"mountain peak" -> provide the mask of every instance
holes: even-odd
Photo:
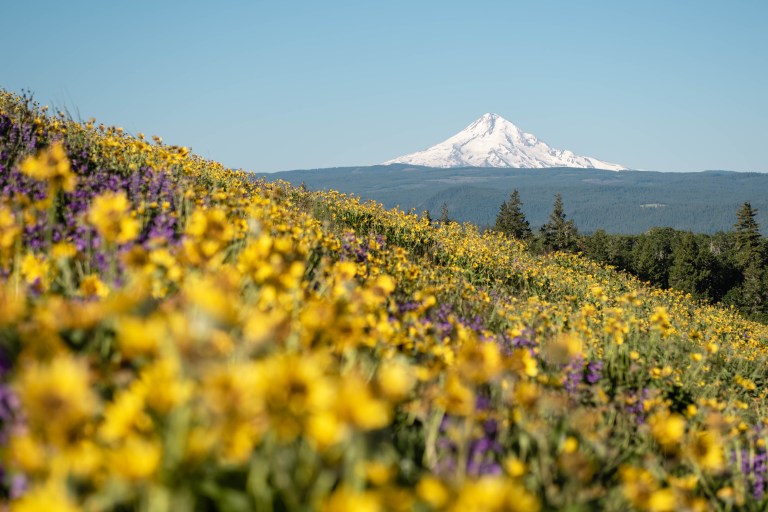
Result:
[[[531,168],[562,167],[593,168],[612,170],[626,170],[623,166],[602,161],[594,158],[579,156],[568,150],[560,150],[552,148],[532,134],[524,132],[513,123],[497,114],[488,112],[484,114],[460,132],[440,143],[425,150],[389,160],[384,164],[403,163],[442,168],[467,167]]]

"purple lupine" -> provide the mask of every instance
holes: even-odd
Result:
[[[18,397],[8,385],[4,384],[0,384],[0,444],[6,444],[11,429],[20,415],[21,405]]]
[[[6,445],[13,430],[23,424],[24,418],[19,398],[7,382],[0,382],[0,445]],[[0,486],[3,494],[13,499],[21,496],[26,488],[26,479],[23,475],[17,474],[12,477],[10,483],[6,477],[6,468],[0,465]],[[10,372],[12,368],[12,361],[5,350],[0,349],[0,378],[5,378]]]
[[[646,401],[650,393],[649,388],[643,388],[643,389],[630,392],[629,397],[634,400],[633,403],[626,406],[626,410],[630,415],[634,416],[636,424],[640,425],[645,424],[646,416],[644,405],[645,399]]]
[[[572,358],[570,362],[564,367],[565,379],[564,386],[569,395],[573,396],[579,389],[579,385],[581,384],[584,377],[584,364],[582,356],[577,356]]]
[[[495,436],[489,436],[487,435],[475,441],[470,445],[469,456],[467,462],[467,473],[471,476],[497,475],[502,473],[501,465],[498,463],[497,459],[502,450],[501,445],[495,440]]]
[[[139,173],[133,173],[126,186],[133,191],[133,200],[137,202],[141,199],[147,203],[155,203],[159,205],[165,202],[169,204],[170,211],[176,208],[176,199],[173,193],[174,185],[169,172],[162,170],[153,170],[149,168],[142,168]],[[162,210],[148,212],[144,229],[137,242],[143,244],[154,238],[162,238],[173,245],[181,240],[178,231],[178,221],[166,211]],[[146,190],[142,191],[141,186],[142,182],[136,182],[134,176],[141,175],[148,176],[146,183]]]
[[[482,319],[478,314],[474,318],[468,325],[473,331],[478,333],[483,331],[485,329],[485,325]]]
[[[753,461],[752,468],[754,477],[753,490],[753,498],[760,500],[765,496],[766,474],[768,467],[766,463],[768,462],[768,455],[764,448],[760,448],[755,454]]]
[[[398,311],[400,314],[404,314],[404,313],[416,310],[419,306],[419,303],[415,301],[408,301],[410,302],[400,303],[398,305]]]
[[[449,336],[453,330],[453,325],[450,320],[452,312],[452,305],[447,303],[442,303],[437,310],[437,319],[435,323],[439,336],[442,337]]]
[[[602,375],[603,363],[600,359],[596,361],[591,361],[587,364],[585,380],[591,385],[592,385],[598,382],[602,379]]]
[[[486,419],[483,423],[483,436],[479,439],[472,442],[470,446],[467,464],[467,473],[472,476],[495,475],[500,474],[502,470],[501,466],[498,462],[498,458],[502,451],[502,447],[497,440],[497,434],[498,426],[496,421],[492,419]],[[480,394],[476,399],[476,411],[485,411],[491,408],[490,398]]]
[[[492,419],[485,419],[482,424],[482,436],[469,442],[466,466],[467,474],[474,477],[486,475],[494,475],[501,474],[502,468],[498,461],[502,453],[503,449],[497,439],[498,431],[498,422]],[[449,439],[447,432],[455,423],[458,419],[445,415],[442,420],[439,429],[439,434],[436,445],[440,454],[438,463],[435,470],[438,474],[445,475],[456,470],[459,449],[455,442]],[[491,409],[491,403],[488,397],[480,395],[476,398],[476,411],[481,412]]]
[[[436,441],[436,447],[439,453],[436,467],[434,472],[439,475],[446,475],[455,471],[457,463],[458,448],[454,442],[448,438],[446,431],[451,427],[452,420],[448,415],[444,415],[439,426],[438,437]]]
[[[740,450],[733,450],[731,453],[731,463],[735,465],[739,461],[739,468],[742,474],[749,479],[750,484],[753,497],[757,500],[761,500],[765,498],[766,490],[766,480],[768,477],[768,454],[765,447],[757,442],[763,439],[762,434],[763,426],[759,424],[753,428],[752,443],[754,449],[744,448]]]
[[[513,351],[522,348],[526,348],[533,349],[537,344],[535,340],[535,332],[531,329],[525,329],[520,335],[513,338],[511,338],[506,334],[502,334],[501,338],[499,342],[502,354],[506,356],[511,355]]]
[[[26,476],[22,474],[15,474],[11,479],[9,492],[8,492],[10,499],[14,500],[21,497],[25,494],[28,487],[28,480]]]
[[[342,237],[342,243],[340,259],[343,261],[349,261],[354,260],[360,262],[358,252],[360,248],[356,235],[352,232],[345,232]]]

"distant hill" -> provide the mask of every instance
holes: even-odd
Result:
[[[759,211],[757,219],[766,234],[768,227],[768,174],[713,171],[691,173],[635,171],[609,171],[594,169],[557,168],[541,169],[469,168],[441,169],[401,164],[289,171],[260,175],[269,180],[281,179],[297,185],[303,183],[312,190],[332,189],[381,202],[387,207],[398,206],[403,209],[430,210],[434,218],[438,216],[443,203],[447,203],[451,218],[462,222],[469,221],[481,226],[493,223],[499,207],[513,189],[518,189],[523,203],[523,210],[533,227],[537,228],[545,222],[552,209],[554,194],[561,193],[568,217],[574,219],[580,231],[588,233],[601,228],[611,233],[641,233],[652,227],[663,226],[703,233],[731,230],[737,209],[743,202],[748,201]]]

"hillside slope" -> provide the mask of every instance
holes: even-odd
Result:
[[[432,225],[428,220],[331,192],[310,192],[282,183],[257,182],[176,148],[149,143],[120,131],[48,117],[35,105],[4,92],[0,97],[0,339],[2,358],[3,492],[14,510],[144,509],[159,510],[627,510],[689,510],[764,506],[767,326],[746,322],[732,311],[701,305],[680,294],[649,289],[634,279],[569,254],[534,257],[517,241],[456,224]]]

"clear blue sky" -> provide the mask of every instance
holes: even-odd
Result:
[[[523,1],[222,1],[15,1],[3,3],[0,36],[0,87],[16,92],[30,88],[41,102],[132,131],[161,135],[167,143],[191,146],[195,152],[231,167],[257,171],[372,164],[431,146],[458,131],[485,112],[496,112],[553,146],[639,169],[667,171],[718,169],[768,172],[768,0],[587,1],[559,0]]]

